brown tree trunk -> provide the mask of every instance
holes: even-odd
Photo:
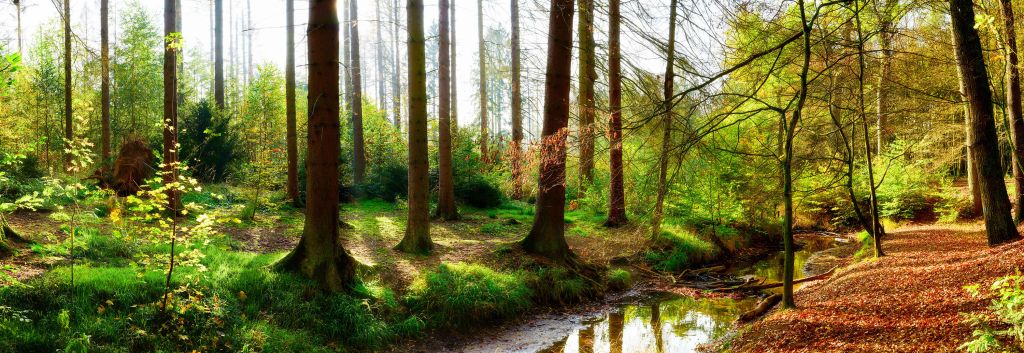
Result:
[[[223,0],[215,0],[215,25],[214,30],[216,39],[215,42],[215,68],[214,73],[215,79],[214,87],[216,104],[218,109],[222,110],[225,108],[224,59],[224,38],[223,29],[224,25],[223,12]]]
[[[480,147],[481,157],[485,163],[489,162],[488,141],[488,107],[487,82],[487,74],[485,61],[486,59],[486,49],[483,31],[483,8],[482,6],[483,0],[478,0],[478,21],[479,57],[479,88],[480,110],[480,124],[481,128],[480,143]]]
[[[375,1],[376,9],[375,13],[376,19],[376,29],[375,33],[376,39],[375,53],[376,69],[376,80],[378,88],[378,95],[377,100],[378,108],[383,108],[386,100],[385,85],[384,60],[383,51],[383,37],[381,19],[381,6],[380,1]],[[386,109],[385,111],[385,118],[386,116]]]
[[[460,218],[455,203],[452,157],[452,138],[450,86],[450,52],[444,49],[449,48],[449,0],[440,0],[439,7],[439,45],[438,56],[439,68],[438,72],[439,80],[438,90],[439,134],[438,178],[439,182],[438,201],[436,216],[443,220],[454,220]],[[423,150],[427,150],[424,145]]]
[[[1004,38],[1007,58],[1006,73],[1007,78],[1006,83],[1007,111],[1012,123],[1011,135],[1013,143],[1012,166],[1015,189],[1013,197],[1016,205],[1013,215],[1014,221],[1019,224],[1024,220],[1024,168],[1022,164],[1024,160],[1024,114],[1022,114],[1021,97],[1021,87],[1015,28],[1015,22],[1011,0],[1000,0],[1001,11],[1004,22],[1005,32]]]
[[[564,237],[565,179],[567,130],[568,126],[570,84],[571,78],[572,30],[574,11],[574,0],[551,0],[549,21],[547,69],[545,84],[544,123],[541,139],[541,160],[536,211],[531,231],[520,243],[526,251],[558,261],[570,260],[573,256]]]
[[[341,44],[340,54],[342,59],[341,81],[342,91],[341,96],[344,97],[341,104],[342,109],[346,112],[348,121],[351,122],[352,118],[352,88],[351,51],[351,23],[350,25],[351,18],[349,14],[350,9],[349,2],[353,0],[341,0],[342,13],[341,21],[343,37]]]
[[[286,189],[288,198],[295,204],[299,199],[298,180],[298,159],[295,84],[295,54],[294,31],[294,0],[286,0],[286,17],[287,35],[286,42],[286,66],[285,70],[286,78],[286,114],[287,134],[286,139],[288,160]]]
[[[307,202],[305,223],[302,237],[296,248],[276,265],[278,269],[297,272],[320,283],[324,288],[334,291],[350,289],[355,279],[355,260],[347,253],[339,242],[338,169],[339,141],[339,24],[336,9],[337,0],[310,0],[309,18],[307,31],[308,45],[308,96],[309,116],[307,140],[308,153],[307,172]]]
[[[609,103],[610,117],[609,121],[610,169],[609,214],[605,225],[609,227],[616,227],[629,223],[626,215],[624,189],[624,176],[622,154],[622,115],[621,101],[622,97],[621,78],[620,19],[620,0],[609,0],[609,50],[608,59],[609,81]]]
[[[176,27],[177,25],[175,6],[176,0],[165,0],[164,15],[164,40],[163,89],[164,93],[163,124],[163,181],[165,186],[177,182],[177,65],[177,52],[181,44],[180,39],[172,40],[172,34],[180,33],[180,29]],[[178,192],[176,188],[172,187],[167,190],[168,206],[173,214],[177,214],[179,210]]]
[[[64,144],[66,148],[70,148],[70,144],[73,139],[73,119],[72,96],[72,76],[71,72],[72,60],[71,53],[70,0],[63,0],[64,10],[63,16],[64,22],[64,86]],[[72,157],[71,153],[65,152],[65,168],[71,167]]]
[[[511,101],[512,105],[511,110],[512,128],[511,167],[513,187],[513,193],[512,198],[518,200],[522,199],[523,160],[522,143],[523,136],[522,123],[521,61],[520,27],[519,10],[519,0],[511,0],[511,19],[512,23],[511,44],[512,48],[511,73]]]
[[[351,96],[350,109],[352,113],[353,145],[353,174],[355,183],[360,184],[364,182],[365,175],[366,161],[363,124],[362,99],[362,77],[361,72],[359,40],[358,11],[358,0],[351,0],[349,13],[350,19],[350,33],[349,52],[351,64],[350,70],[351,80]]]
[[[109,0],[101,0],[100,7],[101,19],[100,23],[101,31],[101,155],[100,157],[101,165],[104,171],[108,170],[111,159],[110,113],[110,98],[109,45],[109,29],[108,25],[109,9]]]
[[[668,183],[667,178],[668,162],[671,144],[671,126],[673,115],[673,109],[672,98],[674,94],[674,74],[676,21],[677,13],[677,0],[672,0],[670,10],[669,34],[667,52],[667,60],[664,87],[663,116],[662,124],[663,132],[661,150],[659,161],[659,172],[658,187],[654,212],[652,217],[651,236],[653,240],[661,236],[661,223],[663,216],[664,201],[668,191]]]
[[[950,15],[952,24],[955,52],[962,75],[963,86],[970,105],[971,123],[970,133],[973,143],[970,147],[971,153],[975,160],[978,173],[989,245],[992,246],[1016,240],[1020,236],[1011,218],[1011,207],[1005,186],[998,148],[998,140],[993,113],[993,103],[981,45],[975,26],[973,4],[973,0],[950,0]]]
[[[429,169],[427,135],[428,137],[425,44],[423,24],[423,0],[407,0],[407,19],[409,74],[408,80],[409,90],[409,115],[408,140],[409,146],[408,197],[408,217],[405,235],[401,242],[397,245],[396,249],[404,252],[422,254],[429,253],[433,247],[429,231]],[[447,13],[446,0],[441,0],[441,14]],[[441,27],[443,34],[446,28]],[[442,19],[441,26],[445,25]]]
[[[456,40],[455,19],[455,2],[452,2],[449,8],[450,12],[449,16],[450,24],[450,38],[451,80],[451,118],[452,134],[458,134],[458,119],[457,70]]]
[[[882,239],[885,232],[880,221],[877,193],[877,185],[875,181],[873,160],[871,148],[870,131],[867,120],[864,100],[865,94],[865,64],[864,45],[865,41],[863,33],[863,29],[860,17],[860,6],[858,2],[855,5],[856,16],[855,21],[856,25],[858,52],[858,114],[865,132],[864,137],[865,158],[868,174],[870,209],[870,223],[871,227],[869,233],[873,240],[874,253],[875,257],[884,256],[882,245]]]
[[[580,81],[577,98],[579,118],[580,168],[579,173],[580,191],[585,192],[588,185],[593,182],[594,154],[595,143],[594,138],[595,103],[594,94],[594,87],[596,79],[595,58],[593,26],[594,18],[594,0],[578,0],[580,17],[578,22],[579,30],[579,44],[580,48],[579,77]]]
[[[396,0],[393,3],[393,45],[394,47],[392,81],[392,98],[394,122],[396,129],[401,130],[401,99],[400,74],[401,68],[400,64],[399,29],[399,2]]]

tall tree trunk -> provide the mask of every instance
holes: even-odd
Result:
[[[100,24],[101,28],[101,135],[101,157],[100,159],[103,170],[107,171],[111,160],[110,110],[109,49],[109,29],[108,25],[109,17],[109,0],[101,0],[100,6],[101,18]]]
[[[215,42],[215,68],[214,72],[215,80],[214,88],[217,107],[219,110],[223,110],[225,106],[224,61],[224,36],[223,29],[224,25],[223,12],[223,0],[215,0],[215,22],[214,30],[216,39]]]
[[[384,59],[383,52],[383,37],[381,19],[381,6],[380,1],[375,1],[376,7],[375,11],[376,19],[376,46],[375,50],[376,66],[376,80],[378,88],[378,95],[377,103],[379,108],[383,108],[386,100],[385,85]]]
[[[512,129],[511,164],[513,184],[513,199],[519,200],[523,198],[522,182],[523,162],[522,141],[523,137],[522,126],[522,107],[521,74],[520,76],[521,64],[520,25],[519,12],[519,0],[511,0],[511,19],[512,23],[511,44],[512,48],[511,73],[511,99]]]
[[[446,50],[449,46],[449,0],[440,0],[439,7],[439,40],[438,61],[439,65],[438,74],[439,81],[438,90],[439,134],[438,178],[439,182],[438,201],[436,216],[444,220],[454,220],[460,218],[455,203],[452,157],[452,134],[450,105],[451,107],[450,90],[450,52]],[[422,150],[426,151],[425,145]]]
[[[456,34],[455,23],[455,2],[453,1],[449,9],[450,29],[451,36],[450,34],[451,43],[450,48],[451,70],[451,124],[453,134],[458,133],[458,116],[457,73]]]
[[[287,179],[286,189],[288,198],[294,203],[298,202],[299,198],[298,181],[298,159],[297,136],[295,78],[295,53],[294,30],[294,0],[286,0],[286,37],[286,66],[285,70],[286,78],[286,96],[287,152],[288,156]]]
[[[163,90],[164,94],[163,111],[163,179],[164,185],[169,185],[177,181],[177,102],[177,53],[181,46],[180,38],[175,39],[174,35],[180,35],[176,13],[176,0],[165,0],[164,12],[164,37]],[[174,187],[167,189],[167,201],[172,213],[176,214],[180,211],[179,207],[178,192]]]
[[[594,95],[594,87],[596,79],[594,39],[593,29],[594,15],[594,0],[578,0],[580,17],[578,23],[580,52],[579,75],[580,81],[577,100],[579,117],[580,163],[579,179],[581,192],[586,191],[587,186],[593,181],[594,155],[595,144],[594,139],[595,102]]]
[[[483,0],[477,0],[478,10],[478,21],[479,57],[479,88],[480,110],[480,124],[481,128],[480,143],[480,150],[482,159],[486,163],[490,161],[488,149],[488,106],[486,60],[486,49],[483,31]]]
[[[15,4],[17,27],[17,31],[18,51],[19,55],[24,55],[23,48],[22,39],[22,29],[21,14],[22,10],[20,0],[13,0],[14,6]]]
[[[245,29],[244,27],[246,44],[246,84],[251,83],[255,76],[253,57],[253,50],[252,35],[253,31],[252,24],[252,0],[246,0],[246,6]]]
[[[396,128],[401,131],[401,93],[400,76],[401,68],[400,64],[399,27],[399,4],[398,0],[394,0],[393,5],[393,52],[392,93],[393,114],[394,118],[393,121]]]
[[[893,54],[892,45],[895,23],[892,17],[893,5],[897,0],[881,0],[881,9],[879,9],[878,37],[881,54],[877,86],[877,104],[876,137],[877,142],[876,155],[883,155],[885,146],[891,141],[889,129],[889,117],[890,109],[889,86]]]
[[[350,9],[349,2],[353,0],[341,0],[342,16],[341,20],[343,36],[340,49],[342,60],[341,82],[343,99],[341,105],[342,109],[346,112],[348,121],[351,122],[352,118],[352,90],[351,49],[351,18],[349,14]]]
[[[989,245],[992,246],[1016,240],[1020,236],[1011,218],[1011,207],[1003,178],[1003,171],[1000,160],[997,135],[993,113],[993,103],[981,45],[975,26],[973,4],[973,0],[950,0],[950,15],[952,24],[955,52],[962,75],[963,86],[970,105],[972,145],[970,151],[975,160],[978,173]]]
[[[64,131],[65,147],[69,148],[74,137],[73,132],[72,86],[71,61],[71,29],[70,22],[71,18],[70,7],[70,0],[63,0],[64,10],[64,39],[64,104]],[[69,153],[65,152],[65,168],[70,168],[73,156]]]
[[[176,31],[181,32],[182,26],[182,7],[181,0],[175,0],[174,6],[175,16],[175,25]],[[176,67],[176,74],[184,74],[185,72],[184,66],[185,58],[184,54],[182,54],[177,58]],[[184,95],[183,90],[181,90],[179,86],[176,90],[176,110],[184,104]],[[176,83],[180,85],[180,82]]]
[[[667,177],[669,153],[671,146],[671,129],[673,114],[672,98],[674,94],[675,39],[677,11],[677,0],[672,0],[670,9],[669,32],[667,51],[667,60],[664,87],[664,99],[663,104],[664,116],[662,120],[663,135],[659,163],[659,170],[658,187],[654,212],[652,219],[651,234],[653,240],[661,236],[661,223],[663,216],[664,201],[668,191],[668,184]]]
[[[366,161],[363,124],[362,99],[362,80],[360,58],[359,24],[358,7],[358,0],[351,0],[349,13],[350,19],[350,31],[351,79],[351,102],[353,138],[353,169],[354,181],[357,185],[363,183],[365,176]]]
[[[609,227],[616,227],[628,223],[625,206],[624,187],[624,178],[622,154],[622,115],[621,101],[622,97],[621,76],[620,21],[621,17],[620,8],[620,0],[609,0],[609,48],[608,59],[609,81],[609,108],[610,112],[609,129],[610,158],[609,162],[610,168],[609,214],[605,225]]]
[[[429,253],[433,247],[429,231],[429,186],[428,137],[425,46],[423,11],[423,0],[407,0],[407,19],[409,74],[408,78],[409,90],[409,124],[408,131],[409,155],[408,186],[408,217],[405,235],[401,242],[395,248],[403,252],[423,254]],[[441,13],[446,12],[446,0],[441,0]],[[447,28],[441,27],[442,34]],[[445,26],[442,16],[441,26]]]
[[[308,151],[307,174],[307,202],[305,223],[302,237],[296,248],[276,265],[278,269],[298,272],[317,281],[325,288],[335,291],[350,289],[355,281],[355,261],[339,243],[338,160],[340,144],[339,121],[339,24],[336,9],[337,0],[310,0],[309,18],[307,31],[308,45],[308,98],[309,116],[307,140]]]
[[[541,160],[535,215],[531,231],[520,243],[527,252],[541,255],[557,261],[571,260],[573,256],[564,237],[565,177],[567,138],[571,73],[571,65],[574,0],[551,0],[549,21],[547,69],[545,84],[544,125],[542,133]]]
[[[863,29],[860,17],[860,4],[856,2],[855,7],[856,14],[855,21],[857,34],[858,54],[858,114],[865,132],[864,137],[865,159],[868,173],[871,228],[869,232],[872,237],[875,258],[885,255],[882,249],[882,240],[885,231],[881,224],[880,220],[877,193],[877,185],[875,181],[874,172],[873,160],[871,148],[870,131],[865,111],[865,62],[864,45],[865,41],[863,33]]]
[[[1024,160],[1024,114],[1022,114],[1021,97],[1021,83],[1015,29],[1015,22],[1011,0],[1000,0],[1001,9],[1005,30],[1004,43],[1007,58],[1006,73],[1007,78],[1006,82],[1007,112],[1012,122],[1011,134],[1013,143],[1012,166],[1015,189],[1013,197],[1016,205],[1013,216],[1015,222],[1019,224],[1024,220],[1024,168],[1022,164]]]

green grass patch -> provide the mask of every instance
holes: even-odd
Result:
[[[680,271],[702,263],[711,259],[715,254],[714,245],[687,229],[677,226],[665,225],[659,240],[667,245],[664,249],[648,251],[645,255],[646,260],[656,268],[663,271]]]
[[[438,266],[435,271],[429,272],[419,278],[412,284],[406,297],[406,301],[414,311],[422,314],[433,325],[444,327],[463,327],[475,322],[500,320],[512,317],[530,308],[533,292],[527,285],[522,273],[508,273],[500,272],[478,264],[454,263],[446,263]]]
[[[607,275],[607,285],[609,289],[617,291],[625,290],[631,288],[633,283],[632,281],[631,274],[629,271],[620,268],[616,268],[610,270]]]

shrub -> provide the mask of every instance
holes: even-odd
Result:
[[[645,256],[647,261],[656,268],[663,271],[680,271],[695,265],[701,264],[711,259],[715,254],[715,249],[713,245],[691,232],[672,226],[665,226],[660,240],[668,245],[666,249],[648,251]]]
[[[620,268],[616,268],[608,272],[607,279],[608,289],[619,291],[629,289],[632,285],[632,280],[630,272]]]
[[[228,176],[234,161],[241,157],[238,134],[229,127],[229,119],[216,114],[207,100],[202,100],[194,106],[187,109],[183,117],[179,134],[179,139],[181,146],[180,160],[190,165],[194,177],[204,182],[223,182]]]
[[[562,305],[580,302],[593,294],[593,290],[582,277],[568,271],[564,268],[560,267],[541,267],[528,276],[528,286],[533,289],[535,296],[535,301],[543,303],[556,303]]]
[[[965,290],[978,299],[993,297],[986,313],[961,313],[965,322],[974,328],[970,340],[958,348],[971,353],[1014,351],[1024,344],[1024,287],[1024,277],[1019,273],[1001,278],[993,282],[989,288],[990,293],[983,293],[979,285],[966,286]]]
[[[496,271],[482,265],[461,263],[445,263],[438,266],[437,271],[429,272],[419,278],[412,284],[406,297],[406,301],[414,311],[425,316],[432,324],[443,327],[463,326],[478,322],[507,319],[528,309],[531,305],[532,290],[528,288],[521,273],[504,273]]]
[[[367,177],[367,183],[362,184],[360,187],[362,195],[369,198],[377,198],[389,202],[394,202],[400,198],[407,198],[408,194],[408,167],[403,164],[389,162],[382,166],[375,167],[370,169],[370,173]]]

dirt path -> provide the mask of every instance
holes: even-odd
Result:
[[[862,262],[843,269],[830,279],[805,286],[795,295],[798,309],[775,312],[756,324],[733,343],[734,352],[952,352],[969,337],[970,328],[963,324],[959,313],[981,311],[989,301],[972,298],[962,287],[981,282],[985,287],[995,279],[1007,275],[1024,266],[1024,241],[993,248],[987,248],[984,231],[980,224],[906,226],[893,232],[883,244],[888,256],[878,260]]]

